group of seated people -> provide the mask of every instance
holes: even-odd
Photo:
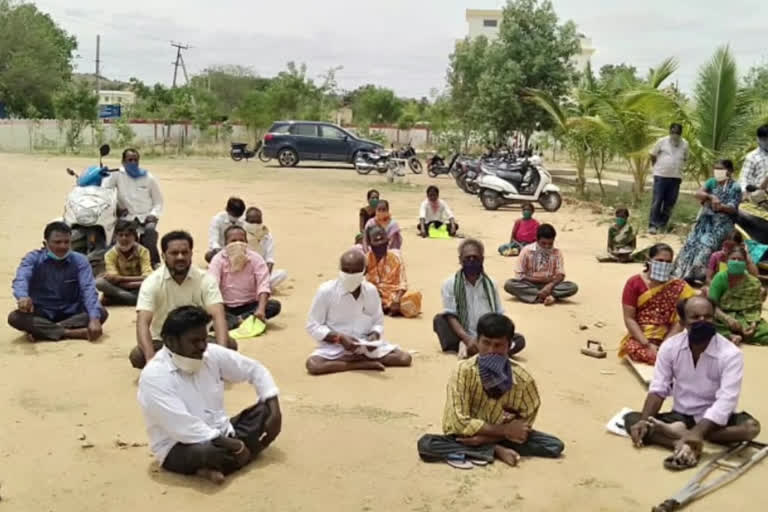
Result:
[[[136,222],[120,222],[115,231],[115,245],[106,254],[106,273],[95,280],[87,258],[70,250],[71,229],[59,221],[45,227],[43,247],[24,256],[12,286],[18,309],[9,315],[9,323],[35,340],[98,339],[108,315],[103,304],[135,304],[137,343],[130,355],[131,365],[142,370],[138,397],[155,457],[167,471],[201,475],[217,483],[249,462],[279,436],[282,420],[277,387],[266,367],[239,353],[230,331],[250,316],[264,321],[280,313],[281,304],[271,298],[274,283],[286,277],[274,269],[274,242],[258,208],[247,209],[241,199],[231,198],[211,223],[207,271],[192,265],[193,239],[186,231],[168,231],[160,241],[163,265],[153,270],[149,250],[140,245]],[[645,271],[627,282],[624,292],[624,315],[629,333],[622,343],[622,354],[656,365],[655,377],[642,412],[626,417],[626,425],[636,446],[654,443],[675,448],[665,465],[675,470],[697,464],[703,440],[722,442],[754,439],[761,427],[748,413],[735,413],[743,372],[743,356],[735,344],[766,339],[768,328],[752,306],[764,298],[758,281],[747,271],[749,258],[740,244],[733,244],[724,248],[725,269],[714,275],[708,286],[709,298],[701,296],[683,280],[672,278],[673,250],[662,243],[651,248]],[[464,239],[457,248],[460,268],[441,285],[443,311],[434,317],[433,328],[443,351],[457,352],[462,358],[449,382],[441,435],[425,435],[417,444],[421,458],[468,468],[498,459],[515,466],[522,456],[559,457],[565,446],[558,438],[532,429],[541,402],[532,374],[510,358],[525,348],[526,340],[505,315],[497,285],[484,271],[484,245],[476,239]],[[305,363],[311,375],[411,366],[413,356],[384,337],[384,315],[412,317],[420,313],[422,294],[408,290],[402,254],[402,234],[389,214],[389,204],[369,192],[371,218],[360,218],[365,249],[353,248],[341,254],[338,278],[321,284],[311,305],[305,330],[317,345]],[[505,282],[504,289],[523,303],[548,305],[577,293],[577,285],[566,280],[562,253],[554,246],[556,231],[550,224],[538,224],[532,237],[532,205],[513,229],[513,241],[520,239],[516,277]],[[457,223],[433,186],[420,212],[419,233],[423,236],[437,221],[455,236]],[[224,382],[251,382],[259,399],[230,420],[223,406]],[[659,415],[665,397],[675,397],[675,411]],[[703,373],[695,370],[697,361],[711,369]],[[694,360],[678,357],[682,352],[690,353]]]

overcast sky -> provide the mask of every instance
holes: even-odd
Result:
[[[338,75],[341,87],[351,89],[368,82],[392,88],[400,95],[416,97],[428,95],[432,88],[443,88],[448,57],[456,40],[466,36],[465,8],[500,8],[501,0],[281,0],[188,0],[182,2],[167,0],[42,0],[34,2],[79,40],[78,72],[94,72],[96,34],[101,34],[102,75],[123,81],[134,75],[146,82],[171,82],[175,52],[169,43],[170,39],[193,46],[183,54],[191,74],[216,64],[238,64],[249,66],[262,76],[272,76],[284,68],[287,61],[305,62],[313,78],[334,66],[344,66]],[[560,20],[572,19],[583,33],[591,37],[597,52],[592,59],[595,69],[606,63],[631,63],[643,72],[669,55],[678,57],[682,65],[676,77],[683,89],[691,89],[698,69],[720,44],[730,43],[743,72],[768,57],[765,41],[768,9],[763,0],[733,0],[724,3],[711,0],[644,0],[636,3],[623,0],[553,0]]]

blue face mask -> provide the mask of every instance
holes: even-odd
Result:
[[[66,259],[70,254],[71,251],[67,251],[67,252],[64,256],[60,257],[58,256],[50,250],[47,250],[47,257],[55,261],[62,261]]]
[[[122,165],[128,175],[133,178],[137,178],[146,175],[146,171],[139,168],[139,164],[133,162],[129,163],[127,162]]]

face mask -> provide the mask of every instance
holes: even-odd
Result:
[[[49,250],[47,250],[47,257],[50,259],[57,261],[62,261],[66,259],[70,254],[71,251],[67,251],[65,255],[60,257],[56,255],[56,254]]]
[[[352,274],[341,271],[339,275],[339,280],[343,288],[346,292],[351,293],[358,289],[361,285],[364,279],[364,272],[356,273]]]
[[[699,321],[692,324],[688,327],[688,335],[689,339],[693,344],[700,345],[707,343],[716,333],[716,329],[713,323],[706,321]]]
[[[132,162],[130,163],[124,163],[123,166],[126,172],[130,177],[137,178],[145,175],[147,172],[139,168],[139,164],[136,162]]]
[[[492,353],[479,355],[477,359],[478,371],[485,392],[492,398],[499,398],[512,388],[512,379],[511,366],[508,357],[504,355]]]
[[[169,351],[172,360],[178,369],[184,373],[189,374],[195,374],[202,368],[203,364],[203,359],[198,359],[190,358],[179,355],[171,351]]]
[[[725,181],[727,178],[727,172],[729,172],[725,169],[721,169],[717,168],[718,169],[714,169],[713,174],[716,181],[719,182]]]
[[[391,216],[389,212],[387,211],[377,211],[376,214],[376,220],[380,223],[387,223],[391,220]]]
[[[379,200],[378,198],[373,198],[368,201],[370,207],[375,209],[378,204]]]
[[[626,224],[627,220],[626,218],[622,217],[616,217],[615,221],[617,226],[622,227]]]
[[[380,259],[384,257],[387,253],[388,248],[386,244],[382,244],[384,245],[375,246],[371,246],[371,249],[375,256]]]
[[[522,213],[522,217],[523,219],[528,220],[532,218],[533,212],[525,210]]]
[[[649,265],[649,273],[650,279],[660,282],[667,282],[670,278],[671,273],[673,269],[673,263],[669,262],[658,261],[652,260]]]
[[[247,252],[248,245],[244,242],[233,242],[225,246],[226,253],[229,260],[231,270],[234,272],[238,272],[242,270],[248,261]]]
[[[746,261],[733,260],[729,260],[727,263],[728,274],[736,276],[743,275],[746,270]]]
[[[484,272],[483,261],[468,261],[463,263],[462,264],[462,269],[465,275],[470,276],[479,276]]]
[[[768,152],[768,139],[758,139],[758,144],[760,148],[764,151]]]

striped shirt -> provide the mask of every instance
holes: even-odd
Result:
[[[498,399],[489,398],[483,388],[478,369],[477,356],[459,362],[447,386],[447,398],[443,418],[443,430],[445,434],[466,437],[476,435],[485,424],[501,424],[505,412],[515,415],[529,424],[533,425],[540,406],[540,399],[534,379],[523,367],[510,360],[513,377],[513,388]]]

